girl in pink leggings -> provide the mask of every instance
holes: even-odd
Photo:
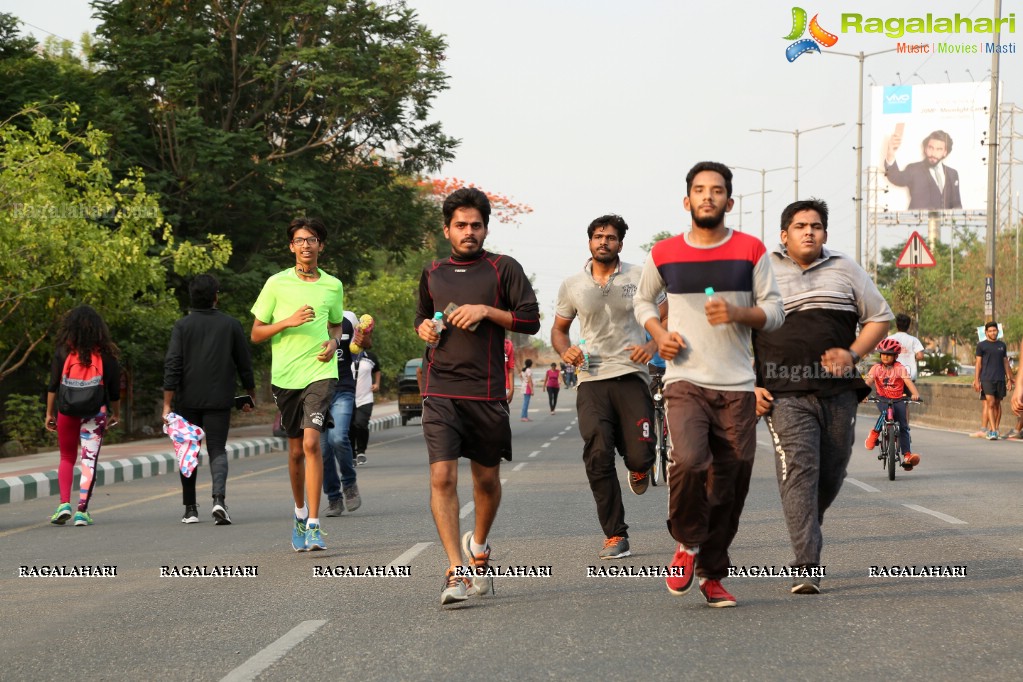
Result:
[[[109,329],[98,313],[89,305],[80,305],[66,314],[58,331],[47,396],[46,429],[57,433],[60,453],[58,476],[60,503],[50,522],[61,526],[73,517],[75,526],[84,526],[93,524],[88,508],[95,481],[95,473],[100,449],[105,431],[119,422],[120,394],[120,371],[117,359],[118,350],[110,337]],[[67,358],[72,352],[77,353],[82,364],[88,367],[97,361],[102,362],[102,372],[105,401],[96,414],[88,417],[72,416],[59,412],[57,408],[57,394]],[[80,487],[77,509],[73,514],[70,504],[74,467],[80,454],[82,461]]]

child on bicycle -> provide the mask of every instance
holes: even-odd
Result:
[[[880,354],[881,362],[871,367],[865,379],[868,386],[873,386],[879,398],[887,398],[893,400],[893,411],[899,425],[899,437],[903,458],[902,466],[907,471],[912,470],[920,461],[920,455],[911,452],[911,442],[906,403],[904,399],[905,389],[909,390],[911,400],[919,400],[919,394],[905,367],[896,360],[901,351],[901,344],[895,338],[887,337],[880,342],[877,349]],[[872,450],[876,446],[883,423],[887,406],[886,400],[877,403],[881,415],[866,439],[865,446],[867,450]]]

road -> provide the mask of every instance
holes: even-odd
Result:
[[[2,680],[447,679],[712,679],[859,680],[886,677],[1020,679],[1023,675],[1023,601],[1021,597],[1023,450],[1019,443],[982,441],[919,427],[912,433],[924,463],[890,483],[875,458],[857,445],[846,486],[826,519],[823,594],[791,596],[787,578],[737,577],[724,583],[740,601],[736,609],[709,609],[697,590],[681,598],[672,597],[660,578],[586,577],[591,565],[666,565],[674,547],[664,527],[666,488],[624,498],[634,556],[618,562],[597,561],[602,539],[584,473],[572,393],[565,391],[558,415],[535,412],[533,423],[512,422],[516,459],[503,467],[504,499],[492,537],[495,565],[551,567],[551,577],[498,578],[496,595],[441,609],[439,597],[445,560],[429,514],[426,458],[419,423],[372,434],[369,465],[357,469],[365,505],[354,513],[325,520],[327,552],[293,553],[289,547],[291,505],[285,458],[280,452],[231,462],[228,501],[235,525],[217,528],[209,518],[207,470],[200,473],[201,524],[183,525],[177,479],[164,476],[97,488],[93,527],[50,527],[51,498],[4,506],[0,520],[0,592],[3,596]],[[760,427],[755,475],[731,559],[737,567],[783,567],[790,559],[766,429]],[[393,565],[409,564],[411,577],[315,577],[317,567]],[[117,577],[18,577],[19,571],[57,565],[116,565]],[[870,577],[870,566],[965,566],[966,577]],[[256,566],[255,577],[160,577],[161,566]],[[468,471],[464,463],[459,488],[466,528],[473,518]]]

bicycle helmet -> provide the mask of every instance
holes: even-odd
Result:
[[[882,340],[877,347],[877,351],[881,354],[899,355],[901,352],[901,345],[898,340],[891,337],[889,337]]]

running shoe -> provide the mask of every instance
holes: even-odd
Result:
[[[344,504],[342,498],[328,501],[328,507],[323,516],[330,517],[338,517],[342,515],[344,510]]]
[[[50,523],[56,525],[64,525],[73,515],[70,503],[62,503],[57,508],[54,514],[51,516]]]
[[[292,544],[294,551],[301,552],[309,550],[306,544],[307,533],[306,530],[306,520],[295,517],[292,534]]]
[[[441,606],[457,602],[464,601],[468,598],[468,592],[469,580],[464,577],[455,575],[454,568],[449,568],[446,572],[444,584],[441,595]]]
[[[876,447],[879,437],[879,432],[872,429],[868,435],[865,441],[864,445],[867,450],[872,450]]]
[[[999,439],[999,435],[997,431],[991,430],[989,431],[988,431],[986,435],[986,439],[991,440],[997,440]]]
[[[696,555],[686,551],[683,545],[679,544],[670,567],[675,570],[671,571],[680,575],[669,575],[666,579],[667,588],[670,593],[677,596],[682,596],[689,592],[694,582]]]
[[[806,576],[797,578],[793,582],[791,589],[791,594],[818,594],[821,592],[820,585],[820,576]]]
[[[199,523],[197,507],[196,505],[185,505],[185,511],[181,520],[182,523],[188,524]]]
[[[468,564],[475,572],[479,570],[490,570],[489,561],[492,549],[488,542],[484,552],[476,554],[471,553],[471,543],[473,531],[468,531],[461,537],[461,549],[468,560]],[[494,593],[493,576],[487,575],[474,575],[472,579],[472,585],[477,595],[482,596],[490,593]]]
[[[1011,430],[1005,437],[1005,439],[1012,440],[1021,440],[1021,433],[1016,430]]]
[[[645,493],[649,485],[649,476],[648,472],[629,472],[629,482],[632,492],[637,495],[641,495]]]
[[[605,540],[602,550],[598,553],[598,557],[603,560],[622,558],[632,555],[631,554],[628,538],[620,536],[613,536]]]
[[[214,504],[211,512],[215,521],[215,525],[230,525],[232,522],[227,510],[227,506],[223,496],[214,496]]]
[[[74,526],[84,526],[93,525],[93,520],[90,514],[86,511],[76,511],[74,518]]]
[[[367,464],[368,460],[367,456],[363,453],[361,453],[356,456],[356,463],[360,466]]]
[[[737,603],[735,597],[726,591],[719,580],[711,579],[703,581],[700,585],[700,589],[704,596],[709,606],[716,608],[734,607]]]
[[[362,502],[357,484],[353,483],[352,485],[344,488],[343,491],[345,506],[350,513],[356,510],[361,506]]]
[[[312,551],[325,550],[326,548],[323,538],[323,532],[318,524],[309,524],[306,526],[305,541],[307,551]]]
[[[905,453],[904,458],[904,463],[908,463],[912,467],[918,465],[920,462],[920,456],[915,453]]]

